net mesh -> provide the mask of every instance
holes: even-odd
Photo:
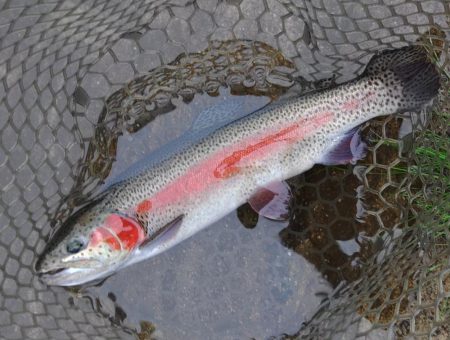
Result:
[[[294,193],[293,215],[288,226],[280,234],[282,244],[309,259],[335,288],[335,292],[324,301],[315,315],[299,328],[299,333],[279,338],[309,338],[408,337],[445,339],[449,338],[450,304],[449,219],[449,94],[448,19],[450,4],[445,0],[414,1],[388,0],[339,1],[333,0],[156,1],[147,0],[95,1],[16,1],[0,2],[0,188],[0,337],[7,339],[63,339],[152,338],[154,329],[143,323],[138,331],[123,324],[120,309],[110,314],[89,299],[68,298],[65,289],[45,287],[33,274],[33,264],[52,230],[110,174],[116,154],[118,136],[125,132],[134,133],[154,119],[172,110],[174,96],[187,103],[200,93],[216,96],[219,87],[226,86],[237,93],[268,95],[274,98],[346,81],[358,75],[375,50],[400,47],[420,40],[443,65],[443,85],[440,103],[429,113],[400,115],[371,121],[362,129],[369,146],[369,155],[355,167],[318,167],[289,181]],[[358,255],[342,252],[342,241],[355,240],[360,248]],[[165,133],[165,138],[170,139],[183,132],[179,129]]]

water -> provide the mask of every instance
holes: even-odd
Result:
[[[141,321],[148,321],[156,328],[155,334],[164,339],[195,338],[239,339],[244,338],[264,338],[285,333],[295,333],[298,329],[298,325],[310,318],[325,295],[331,291],[331,284],[324,279],[319,271],[303,257],[283,246],[279,234],[289,223],[272,222],[261,217],[254,229],[243,228],[235,211],[225,218],[177,246],[160,255],[121,271],[98,286],[85,288],[81,295],[98,301],[97,308],[120,324],[139,330]],[[159,117],[136,133],[125,133],[117,140],[117,155],[109,177],[113,178],[127,167],[143,158],[152,151],[185,133],[201,110],[231,96],[227,89],[222,89],[219,96],[198,95],[189,105],[178,100],[175,110]]]
[[[317,166],[306,173],[288,180],[294,194],[289,222],[273,222],[260,218],[244,206],[186,241],[164,253],[141,263],[124,269],[97,285],[84,287],[71,298],[73,305],[88,299],[94,309],[118,326],[140,334],[151,333],[153,337],[165,339],[194,338],[223,339],[262,338],[295,333],[301,324],[311,318],[324,298],[342,281],[353,281],[359,277],[362,262],[373,254],[376,234],[379,227],[378,220],[363,212],[377,203],[369,201],[362,210],[361,196],[363,183],[352,166],[327,167]],[[80,183],[88,183],[86,193],[97,191],[127,168],[190,130],[199,112],[210,106],[233,96],[247,96],[249,113],[279,96],[299,95],[298,90],[290,79],[290,66],[281,58],[277,63],[286,64],[282,73],[276,63],[266,61],[273,51],[268,48],[257,51],[253,57],[264,61],[245,76],[236,71],[231,78],[226,68],[216,79],[227,79],[224,84],[205,83],[205,93],[187,93],[184,87],[175,87],[170,91],[159,82],[154,84],[151,76],[138,78],[127,85],[128,92],[117,91],[106,100],[107,111],[95,101],[87,105],[86,112],[101,111],[90,143]],[[385,133],[367,125],[363,132],[370,146],[371,133]],[[371,185],[380,185],[385,182],[384,174],[375,172]],[[186,65],[182,64],[170,69],[182,73]],[[396,159],[397,153],[385,153],[385,158]],[[387,217],[386,224],[395,221],[395,213]],[[393,133],[399,130],[398,121],[394,121]],[[372,159],[369,151],[368,159],[360,162],[360,167]],[[142,101],[143,93],[155,93]],[[165,73],[156,69],[152,76]]]
[[[324,294],[330,291],[330,286],[308,261],[280,245],[278,234],[284,224],[264,221],[252,230],[242,228],[234,213],[219,222],[172,249],[143,263],[125,269],[109,279],[101,286],[88,289],[87,293],[104,301],[111,292],[117,297],[117,303],[127,315],[126,324],[137,325],[143,320],[152,322],[162,339],[178,339],[182,338],[227,339],[262,338],[287,332],[292,333],[297,331],[298,324],[309,319],[322,299],[314,293]]]
[[[66,200],[71,207],[84,203],[88,197],[76,194],[72,202],[71,189],[83,188],[86,194],[99,187],[100,180],[111,178],[121,161],[111,164],[128,135],[119,138],[119,133],[132,134],[141,125],[150,132],[153,149],[185,130],[188,124],[151,123],[171,114],[172,109],[165,106],[145,118],[137,114],[124,126],[113,119],[107,124],[99,117],[108,96],[131,80],[163,64],[171,63],[181,52],[200,52],[212,41],[238,38],[263,41],[278,49],[295,64],[295,73],[313,81],[336,75],[337,80],[354,78],[372,51],[411,44],[431,25],[441,26],[447,34],[439,45],[447,51],[450,4],[447,0],[400,3],[395,1],[366,1],[358,3],[347,1],[316,1],[312,2],[276,0],[226,1],[205,0],[99,1],[84,2],[69,0],[54,1],[6,1],[1,11],[2,68],[0,131],[0,185],[2,189],[0,209],[0,339],[134,339],[133,332],[123,333],[122,328],[137,329],[139,339],[150,338],[151,333],[170,339],[171,331],[182,330],[180,320],[169,315],[164,324],[152,314],[152,306],[137,312],[124,292],[131,283],[141,291],[140,301],[154,281],[162,279],[148,271],[138,271],[148,263],[126,269],[130,277],[118,274],[97,287],[79,293],[41,284],[33,271],[33,263],[44,246],[53,222],[60,223],[68,214],[64,207],[54,216],[59,203]],[[412,159],[393,145],[376,145],[379,140],[392,142],[397,136],[385,130],[394,121],[389,118],[371,122],[370,129],[375,137],[368,158],[353,168],[317,168],[290,182],[296,192],[293,215],[288,224],[267,225],[262,218],[255,230],[247,230],[251,239],[258,233],[267,232],[286,247],[274,246],[280,256],[291,254],[287,261],[304,256],[333,286],[345,279],[351,281],[359,277],[358,269],[370,253],[387,246],[379,225],[386,233],[397,224],[399,207],[408,224],[405,235],[412,235],[409,243],[398,237],[388,248],[394,251],[384,264],[369,267],[358,284],[350,284],[348,293],[333,299],[324,316],[316,315],[305,331],[315,328],[321,337],[352,338],[347,325],[349,307],[368,319],[363,329],[368,332],[384,307],[381,323],[390,323],[397,337],[413,337],[419,333],[447,339],[450,331],[435,312],[445,306],[444,292],[450,292],[450,279],[446,248],[431,257],[421,257],[423,243],[431,243],[420,236],[423,229],[412,224],[417,216],[402,208],[406,196],[416,210],[417,196],[423,188],[422,181],[404,171]],[[210,66],[204,73],[211,76],[207,94],[213,96],[216,88],[226,83],[239,93],[255,92],[254,87],[240,86],[240,77],[253,79],[262,74],[266,80],[265,66],[258,71],[255,66],[266,60],[281,68],[268,53],[250,60],[244,47],[237,72],[232,73],[226,63],[214,61],[215,53],[193,57],[194,62],[204,58],[214,62],[238,84],[212,76]],[[317,306],[307,299],[317,293],[314,286],[292,295],[289,303],[307,301],[296,322],[285,319],[286,332],[301,326],[300,319]],[[372,191],[365,193],[365,215],[362,224],[354,219],[355,188],[362,184]],[[432,170],[440,180],[427,187],[427,194],[443,190],[447,167]],[[247,317],[235,328],[243,334],[271,334],[252,327]],[[178,75],[168,72],[159,85],[177,91]],[[396,293],[369,307],[364,302],[396,287]],[[446,121],[442,118],[429,128],[447,138]],[[441,233],[437,243],[445,245],[445,233],[428,219],[425,224],[430,231]],[[223,225],[225,219],[187,242],[193,242]],[[231,213],[231,226],[240,234],[245,230]],[[352,176],[360,166],[371,167],[367,176]],[[264,92],[276,98],[285,92],[281,86]],[[434,147],[444,144],[419,138],[419,145]],[[246,228],[254,226],[255,216],[246,212]],[[330,195],[319,188],[327,185],[329,176],[333,179]],[[94,145],[90,155],[82,155],[80,146]],[[216,296],[202,296],[202,306],[213,303]],[[252,290],[246,297],[265,299],[260,291]],[[195,88],[184,89],[185,99],[194,98]],[[181,299],[184,292],[177,286],[174,294],[165,294]],[[408,136],[408,145],[417,145],[417,134]],[[392,305],[401,300],[401,310],[392,314]],[[233,54],[237,49],[227,44],[221,49]],[[445,209],[442,199],[435,198],[432,204]],[[130,160],[138,159],[144,149],[134,148],[135,155]],[[201,283],[206,277],[203,271],[194,281]],[[283,303],[276,302],[269,308],[283,309]],[[269,80],[279,82],[280,78],[268,72]],[[162,296],[163,289],[154,288],[154,296]],[[194,101],[186,106],[191,107],[200,100],[196,92]],[[201,246],[217,240],[212,235]],[[108,293],[107,286],[114,282],[118,284]],[[253,241],[247,245],[253,249],[260,243]],[[445,99],[445,112],[448,116],[449,102]],[[77,104],[74,109],[70,104],[73,96]],[[87,167],[76,168],[85,159]],[[121,328],[112,328],[108,318]],[[430,168],[418,166],[426,174]],[[240,303],[235,313],[247,305]],[[197,331],[210,327],[203,323]],[[293,66],[287,62],[284,67],[293,70]],[[163,273],[178,264],[171,263]],[[266,329],[275,323],[268,319]],[[272,266],[271,258],[266,262],[267,268]],[[279,280],[265,283],[276,286]],[[324,216],[335,217],[331,223]],[[185,259],[177,253],[177,261]],[[208,262],[202,257],[198,264]],[[208,320],[220,320],[220,315]]]

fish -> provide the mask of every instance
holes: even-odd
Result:
[[[330,89],[272,103],[256,102],[261,108],[253,112],[242,110],[243,102],[235,96],[229,101],[209,108],[202,113],[198,124],[194,123],[191,133],[148,156],[143,162],[128,169],[92,200],[69,217],[51,238],[36,263],[35,269],[41,280],[48,285],[75,286],[106,278],[124,268],[164,252],[217,221],[247,202],[261,215],[273,220],[285,221],[289,218],[290,191],[285,180],[306,171],[316,164],[340,164],[353,163],[365,156],[366,146],[359,133],[359,126],[373,118],[408,111],[419,111],[432,103],[440,89],[440,77],[437,68],[428,58],[424,49],[418,46],[408,46],[400,49],[380,51],[373,56],[360,76],[353,80]],[[227,120],[228,113],[233,119]]]

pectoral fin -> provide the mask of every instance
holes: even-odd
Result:
[[[250,198],[248,202],[252,208],[262,216],[272,220],[284,221],[289,218],[289,204],[291,196],[290,190],[288,184],[284,182],[274,182],[260,189]]]
[[[169,248],[171,242],[175,237],[181,226],[184,215],[180,215],[171,222],[167,224],[156,233],[145,240],[139,247],[139,249],[145,252],[151,252],[159,250],[161,248]]]

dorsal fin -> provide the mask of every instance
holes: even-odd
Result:
[[[264,107],[270,102],[270,98],[265,96],[241,96],[233,95],[220,100],[220,102],[208,107],[199,114],[192,124],[188,134],[207,133],[215,130],[230,123],[246,116]]]

